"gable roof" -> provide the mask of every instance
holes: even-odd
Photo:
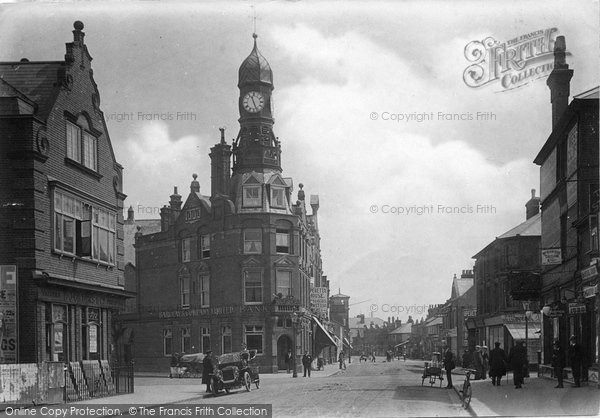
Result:
[[[473,286],[474,282],[474,278],[458,278],[454,280],[453,279],[452,298],[457,298],[463,295]]]
[[[393,330],[390,334],[410,334],[412,330],[412,323],[409,322],[401,325],[397,328]]]
[[[495,239],[471,258],[477,258],[484,252],[491,248],[498,240],[503,239],[519,237],[541,237],[541,213],[538,213],[520,224],[501,235]]]
[[[143,219],[141,220],[137,220],[129,223],[125,222],[123,226],[124,238],[123,242],[124,246],[124,260],[125,264],[129,263],[135,266],[135,250],[134,246],[135,240],[135,235],[138,231],[137,228],[140,227],[140,232],[144,235],[149,235],[161,231],[161,219]]]
[[[0,78],[25,95],[32,101],[38,105],[38,115],[44,120],[46,120],[60,91],[61,85],[59,81],[61,72],[63,72],[66,64],[62,61],[49,61],[47,62],[4,62],[0,63]]]

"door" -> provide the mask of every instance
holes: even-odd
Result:
[[[288,351],[292,349],[292,342],[289,336],[283,335],[278,338],[277,344],[277,362],[279,370],[287,370],[287,365],[285,361],[286,355]]]

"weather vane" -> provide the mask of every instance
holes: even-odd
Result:
[[[250,5],[251,9],[252,8],[253,15],[251,16],[253,20],[253,33],[256,34],[257,28],[257,17],[256,10],[254,5]]]

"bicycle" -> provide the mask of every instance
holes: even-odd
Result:
[[[470,382],[471,378],[471,374],[475,374],[476,370],[472,369],[464,369],[466,372],[466,378],[463,384],[462,390],[459,391],[461,398],[463,408],[466,409],[468,408],[471,400],[472,394],[472,387]]]

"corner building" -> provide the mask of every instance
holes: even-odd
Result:
[[[310,196],[311,216],[308,212],[302,183],[294,203],[292,179],[282,175],[280,142],[273,132],[271,97],[274,88],[272,69],[258,50],[254,34],[254,48],[239,69],[239,132],[232,145],[226,143],[224,129],[218,143],[211,148],[211,195],[202,194],[195,174],[185,203],[175,189],[168,206],[161,208],[161,232],[149,235],[136,234],[136,263],[138,300],[137,313],[123,316],[124,325],[134,331],[134,359],[139,370],[166,370],[172,353],[204,352],[211,349],[218,354],[246,349],[258,351],[261,372],[268,373],[286,368],[285,354],[296,345],[296,355],[311,350],[310,286],[323,282],[317,215],[319,204],[318,195]]]
[[[0,154],[0,189],[3,195],[0,210],[0,262],[2,272],[0,282],[0,332],[3,341],[0,351],[0,363],[32,363],[46,361],[113,360],[114,338],[112,327],[115,313],[124,308],[126,299],[134,295],[124,290],[123,202],[126,196],[122,192],[122,167],[116,160],[100,103],[100,97],[91,66],[92,58],[84,41],[83,22],[74,22],[73,41],[67,44],[63,61],[21,61],[0,63],[0,135],[2,146]]]

